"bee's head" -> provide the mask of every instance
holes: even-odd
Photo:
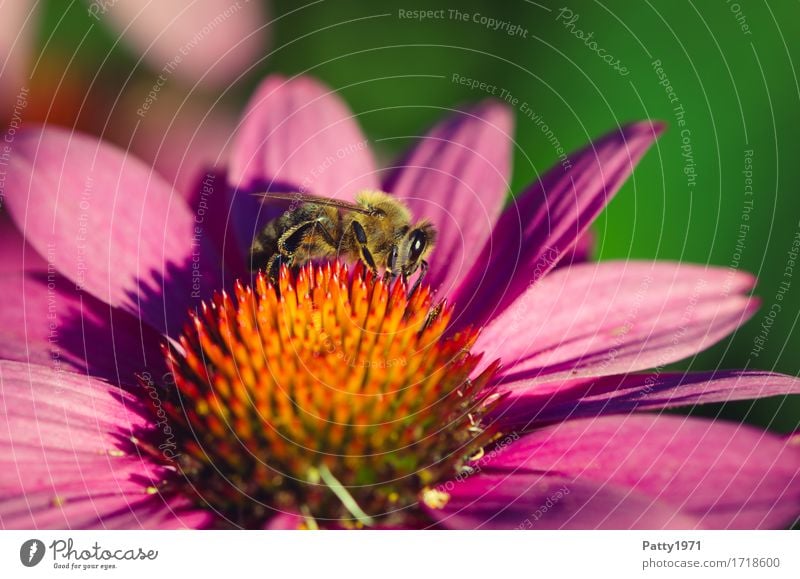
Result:
[[[393,272],[407,277],[414,273],[419,267],[421,262],[429,255],[433,248],[436,240],[436,231],[433,225],[427,221],[423,221],[410,228],[402,237],[389,259],[388,268]]]

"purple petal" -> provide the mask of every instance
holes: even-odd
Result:
[[[163,528],[203,525],[208,519],[208,515],[190,508],[187,499],[150,494],[148,487],[160,485],[166,475],[164,470],[138,454],[129,452],[122,442],[148,424],[134,397],[114,387],[89,377],[29,364],[4,361],[0,363],[0,499],[0,526],[7,529],[40,528]]]
[[[249,275],[246,265],[246,259],[240,248],[237,236],[231,222],[230,199],[227,183],[227,176],[224,170],[207,169],[195,175],[195,179],[186,196],[189,207],[195,216],[195,221],[200,221],[204,231],[210,241],[222,257],[222,269],[224,279],[244,279]]]
[[[436,249],[431,258],[432,267],[427,281],[434,287],[440,287],[448,295],[469,270],[483,245],[488,239],[505,201],[511,171],[513,116],[508,107],[494,100],[488,100],[476,106],[454,114],[433,128],[393,170],[383,188],[407,202],[415,218],[429,220],[436,226],[438,233]]]
[[[555,266],[554,269],[563,267],[567,267],[571,265],[577,265],[591,260],[594,254],[596,246],[596,234],[589,228],[578,240],[574,246],[567,252]]]
[[[373,157],[368,143],[346,104],[331,90],[312,78],[302,76],[288,79],[274,74],[264,81],[252,97],[240,124],[232,149],[229,183],[238,190],[233,200],[233,220],[244,248],[248,249],[260,224],[275,215],[276,209],[262,206],[248,193],[262,191],[299,192],[352,201],[358,191],[379,188]]]
[[[89,12],[99,19],[103,18],[117,29],[122,40],[130,44],[150,65],[152,69],[166,78],[175,77],[191,85],[199,83],[214,87],[226,87],[247,71],[249,67],[264,57],[269,30],[264,2],[231,2],[227,0],[196,0],[190,3],[174,2],[153,2],[149,0],[128,0],[124,2],[90,3]]]
[[[539,530],[572,529],[584,530],[607,529],[685,529],[698,527],[698,521],[681,513],[672,506],[626,488],[608,484],[599,485],[590,481],[576,480],[556,475],[526,472],[514,473],[487,473],[481,472],[464,479],[446,482],[439,487],[449,490],[450,499],[443,509],[424,508],[441,526],[452,529],[492,529]]]
[[[570,381],[553,385],[544,384],[527,390],[522,387],[516,389],[502,401],[495,414],[502,429],[525,429],[534,424],[557,422],[572,418],[580,418],[610,414],[662,409],[717,402],[726,402],[800,393],[800,378],[767,372],[722,371],[718,372],[679,374],[675,373],[619,375]]]
[[[563,258],[619,189],[662,129],[662,125],[648,122],[641,122],[626,126],[594,142],[569,158],[569,165],[559,164],[519,196],[502,214],[491,236],[471,270],[452,297],[459,310],[460,324],[481,325],[501,312],[529,287],[539,280]]]
[[[710,346],[731,333],[755,312],[758,301],[742,296],[754,286],[753,276],[725,269],[661,262],[603,262],[582,264],[558,270],[527,290],[513,305],[491,321],[477,340],[474,350],[484,352],[485,364],[498,357],[502,357],[504,389],[529,388],[538,383],[597,376],[620,374],[657,367],[686,358]]]
[[[55,272],[35,271],[8,273],[0,279],[0,295],[4,296],[4,306],[0,311],[0,358],[44,365],[56,369],[70,369],[130,386],[137,385],[134,374],[148,369],[154,376],[162,376],[167,370],[159,347],[163,339],[161,335],[126,312],[112,307],[91,296],[76,291],[73,284]]]
[[[583,481],[628,488],[634,492],[672,506],[677,510],[698,520],[702,527],[755,529],[784,527],[794,521],[800,511],[800,447],[779,436],[748,426],[675,416],[632,415],[621,417],[605,417],[570,421],[536,431],[503,448],[480,464],[482,471],[553,473]]]
[[[49,127],[22,131],[16,135],[7,174],[7,203],[12,217],[31,245],[68,279],[102,301],[140,316],[163,333],[179,331],[186,319],[185,310],[220,286],[217,255],[183,200],[150,168],[124,152],[87,136]]]

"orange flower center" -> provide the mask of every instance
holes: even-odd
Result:
[[[478,333],[472,329],[444,337],[453,309],[435,301],[429,288],[422,286],[408,297],[405,283],[384,280],[358,266],[352,271],[338,263],[305,267],[293,274],[284,268],[276,289],[260,274],[253,289],[238,283],[233,297],[222,292],[191,319],[177,345],[164,348],[175,382],[174,396],[162,405],[170,419],[182,455],[178,462],[182,483],[189,484],[205,503],[239,526],[261,526],[279,509],[305,516],[306,524],[357,526],[404,524],[421,513],[416,504],[434,484],[458,473],[496,434],[480,424],[494,397],[486,386],[497,365],[470,379],[480,357],[468,352]]]

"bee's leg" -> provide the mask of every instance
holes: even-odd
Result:
[[[278,249],[281,254],[285,256],[290,257],[301,247],[309,232],[317,223],[317,220],[311,220],[299,224],[291,228],[278,239]]]
[[[268,262],[267,271],[268,278],[273,285],[273,286],[278,287],[278,281],[280,270],[280,266],[284,263],[291,265],[291,259],[281,255],[280,253],[275,253]]]
[[[356,221],[352,221],[352,226],[355,236],[360,248],[361,258],[364,263],[375,273],[377,273],[377,267],[373,257],[367,246],[367,237],[362,225]]]
[[[420,334],[426,330],[430,324],[434,321],[440,316],[444,306],[444,302],[438,302],[429,312],[422,327],[419,332]]]
[[[395,271],[398,254],[398,248],[396,244],[391,247],[389,252],[387,260],[386,269],[384,273],[383,278],[385,282],[390,283],[394,281],[400,275]]]
[[[278,251],[270,260],[268,271],[270,279],[274,285],[277,285],[280,267],[283,264],[291,266],[294,261],[296,252],[300,249],[317,223],[317,220],[310,220],[298,224],[285,232],[278,240],[277,245]]]
[[[278,239],[278,248],[281,253],[286,256],[293,255],[305,242],[309,247],[313,245],[314,238],[317,231],[321,233],[322,239],[332,247],[338,247],[330,233],[322,223],[322,219],[315,219],[303,222],[291,228]]]
[[[319,230],[322,235],[323,240],[332,248],[338,250],[339,246],[334,239],[326,227],[322,223],[319,219],[314,229],[319,228]]]
[[[411,289],[408,293],[409,298],[415,292],[420,285],[427,273],[429,266],[426,260],[421,260],[419,266],[420,272]]]
[[[321,238],[316,238],[317,242],[322,241],[330,247],[335,253],[338,259],[341,247],[339,243],[337,243],[329,231],[322,222],[322,219],[317,219],[313,226],[311,234],[307,237],[310,239],[314,239],[317,232],[321,235]]]

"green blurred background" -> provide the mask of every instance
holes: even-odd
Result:
[[[671,126],[596,224],[599,259],[653,258],[735,266],[757,274],[764,308],[732,338],[677,368],[748,367],[800,374],[800,331],[795,331],[800,304],[800,269],[794,279],[784,275],[788,251],[800,227],[798,139],[800,90],[794,62],[800,62],[800,5],[796,2],[674,0],[649,2],[571,0],[568,4],[522,0],[438,2],[319,1],[306,4],[280,0],[271,3],[271,44],[262,60],[248,74],[219,94],[188,91],[185,96],[236,114],[261,78],[271,72],[313,74],[343,93],[382,158],[388,159],[451,107],[488,96],[452,81],[454,73],[496,86],[518,99],[513,193],[557,161],[556,151],[538,124],[523,114],[523,101],[548,125],[565,149],[572,150],[622,122],[644,118],[664,119]],[[34,85],[51,100],[34,106],[47,121],[82,127],[126,146],[126,138],[112,129],[126,92],[152,85],[153,73],[101,22],[89,16],[85,3],[54,1],[44,2],[38,31],[40,60]],[[799,400],[772,399],[704,408],[698,412],[750,421],[785,432],[800,426]],[[754,356],[754,341],[783,281],[790,282],[762,352]],[[674,106],[682,105],[696,176],[691,186]],[[606,63],[577,33],[578,29],[616,59],[625,74]],[[423,21],[400,17],[401,11],[444,10],[444,17]],[[482,25],[480,15],[519,27],[514,35]],[[752,150],[752,196],[745,196],[745,154]],[[653,63],[658,60],[678,101],[671,102]],[[454,6],[468,19],[451,18]],[[741,239],[741,224],[750,226]]]

